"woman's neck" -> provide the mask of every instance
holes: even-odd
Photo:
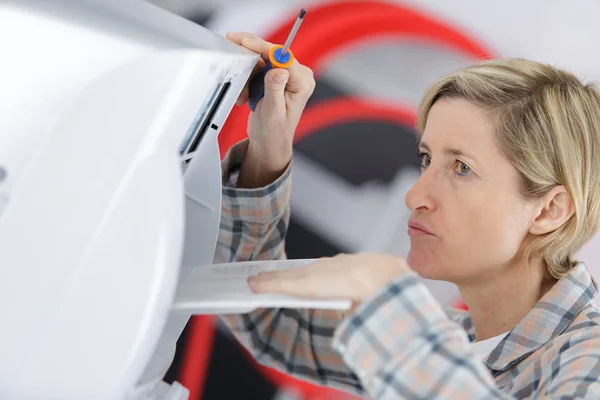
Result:
[[[484,340],[507,332],[514,328],[527,314],[553,285],[555,281],[551,282],[544,278],[541,262],[526,265],[522,263],[505,266],[493,273],[470,281],[457,284],[463,299],[469,310],[475,331],[476,341]]]

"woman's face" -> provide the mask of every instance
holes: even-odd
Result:
[[[422,174],[413,187],[406,195],[406,202],[411,211],[409,230],[411,246],[407,262],[421,277],[460,283],[492,276],[503,266],[515,259],[528,232],[533,216],[533,207],[519,195],[519,173],[502,154],[496,144],[494,130],[486,119],[482,110],[464,99],[444,98],[435,103],[430,111],[425,129],[421,137],[420,146]]]

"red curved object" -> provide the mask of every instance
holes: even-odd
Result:
[[[189,399],[194,400],[201,399],[203,391],[212,352],[212,348],[215,335],[215,322],[212,316],[195,316],[190,320],[189,333],[189,339],[186,340],[184,354],[186,354],[182,361],[181,370],[177,381],[190,391]]]
[[[435,43],[454,51],[478,59],[492,58],[492,53],[481,45],[477,40],[450,26],[444,21],[438,20],[409,6],[384,2],[362,1],[340,1],[326,3],[309,7],[308,15],[293,43],[294,53],[301,62],[311,67],[317,75],[323,65],[347,45],[355,46],[357,42],[367,39],[371,40],[386,36]],[[297,12],[293,12],[286,23],[280,26],[265,38],[272,43],[283,43],[294,23]]]
[[[365,1],[340,1],[309,7],[309,13],[293,43],[294,54],[301,63],[311,68],[317,77],[325,64],[342,51],[363,42],[379,40],[383,37],[414,40],[427,43],[435,43],[460,53],[468,55],[476,59],[491,59],[493,54],[475,39],[444,23],[404,5]],[[222,158],[230,147],[246,136],[246,124],[250,111],[246,105],[233,108],[218,137],[221,156]],[[294,22],[297,13],[292,13],[288,21],[264,38],[273,43],[283,43]]]
[[[411,127],[416,127],[416,110],[407,106],[399,105],[393,105],[386,102],[382,102],[351,97],[342,97],[328,100],[318,103],[306,108],[296,130],[294,137],[294,144],[313,133],[334,125],[354,121],[362,121],[366,120],[386,122]]]

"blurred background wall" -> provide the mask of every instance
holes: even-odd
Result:
[[[586,79],[600,82],[600,52],[598,48],[600,3],[591,0],[574,2],[539,0],[519,1],[515,0],[493,1],[463,0],[459,2],[424,0],[385,1],[213,0],[149,0],[155,4],[205,26],[219,34],[229,31],[248,31],[282,44],[300,8],[307,7],[308,13],[292,47],[297,58],[315,70],[317,85],[297,132],[292,200],[292,220],[286,249],[290,258],[318,257],[363,250],[382,251],[404,255],[408,249],[406,225],[408,215],[404,202],[404,195],[418,175],[414,129],[416,105],[427,85],[442,74],[484,58],[507,57],[525,57],[567,68]],[[176,360],[167,377],[181,382],[191,389],[194,399],[350,399],[347,395],[307,385],[255,365],[214,319],[196,316],[190,323],[180,341]],[[245,136],[246,109],[236,107],[220,135],[221,153]],[[600,277],[600,239],[599,235],[578,254],[596,275]],[[433,294],[443,303],[461,304],[454,285],[437,282],[427,282]]]

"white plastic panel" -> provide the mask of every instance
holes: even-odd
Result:
[[[150,357],[166,321],[178,276],[183,246],[184,193],[177,149],[182,137],[170,132],[184,133],[197,110],[186,97],[205,96],[209,65],[196,53],[180,52],[141,59],[99,79],[82,93],[39,147],[44,150],[33,154],[30,166],[11,195],[13,202],[9,213],[4,213],[0,230],[0,295],[3,300],[0,308],[3,324],[14,329],[3,329],[0,345],[3,360],[0,387],[2,397],[35,399],[42,398],[79,399],[115,399],[135,383]]]
[[[0,184],[1,194],[11,200],[0,206],[0,393],[0,399],[120,400],[135,387],[144,371],[157,373],[153,378],[161,379],[170,363],[171,352],[189,315],[175,315],[171,309],[184,252],[184,237],[197,252],[195,259],[212,260],[220,210],[220,169],[215,130],[207,133],[189,167],[204,174],[182,177],[179,148],[212,85],[232,78],[232,90],[213,115],[226,116],[258,57],[191,23],[141,1],[107,2],[93,0],[44,2],[23,0],[0,5],[0,41],[3,65],[0,84],[9,103],[0,103],[0,164],[10,172]],[[185,219],[190,199],[209,203],[204,214],[188,213],[197,217],[188,232]],[[192,185],[195,195],[186,191],[191,176],[201,177]]]
[[[4,209],[8,202],[8,197],[4,194],[0,192],[0,218],[2,215],[2,213]]]

